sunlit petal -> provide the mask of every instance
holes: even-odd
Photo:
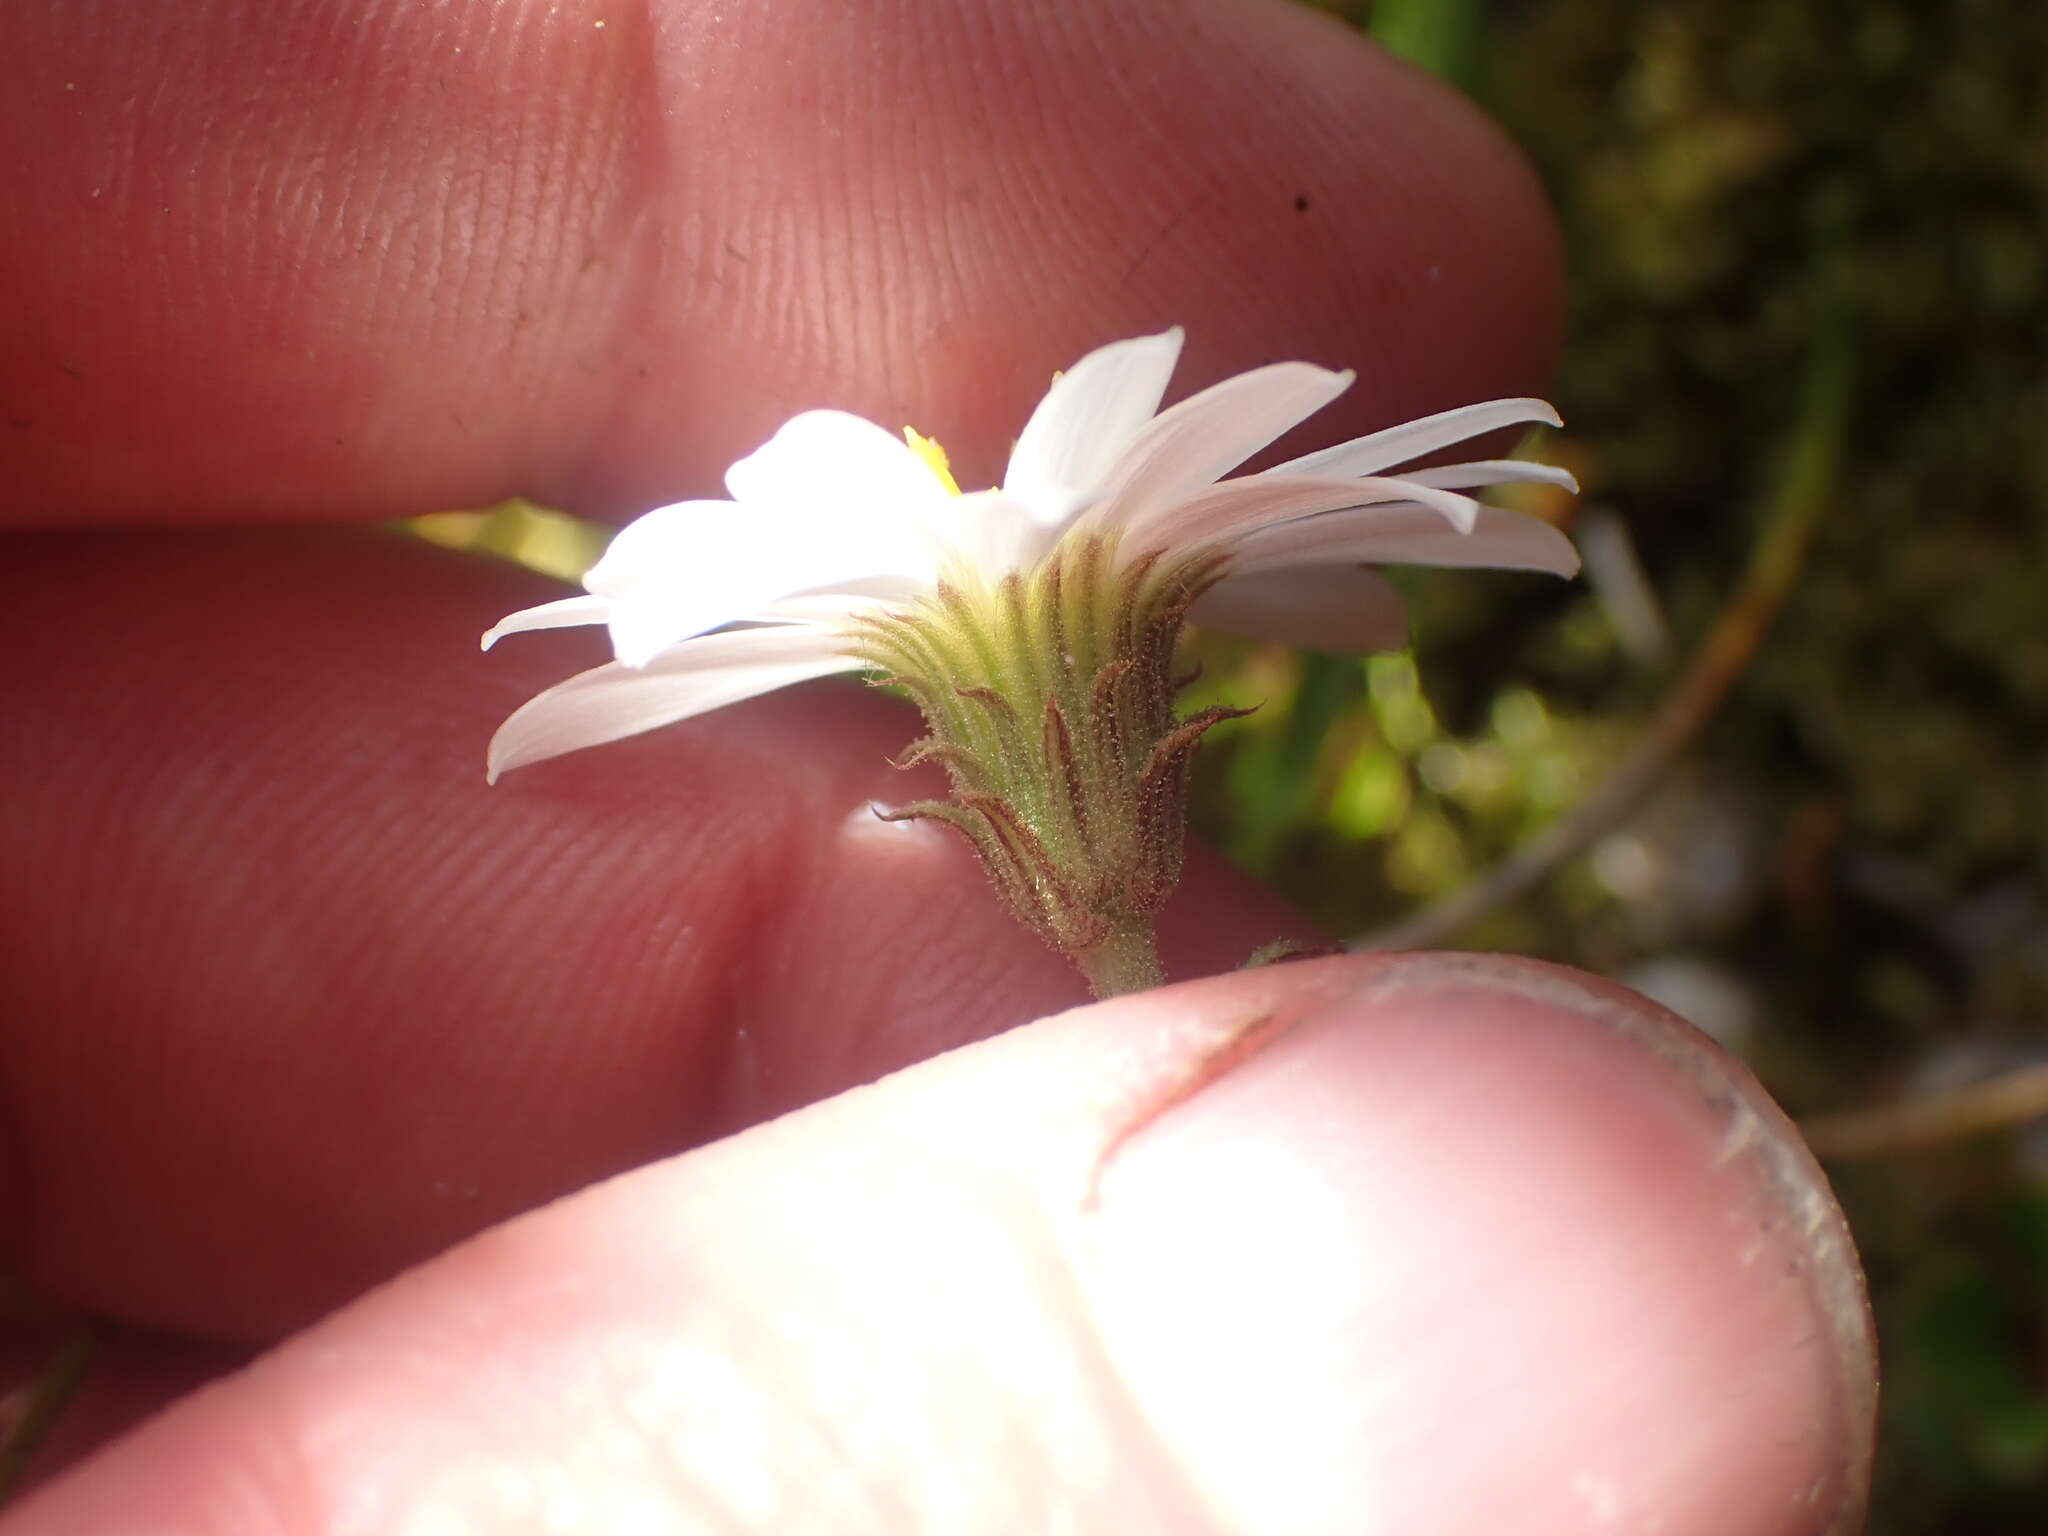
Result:
[[[1392,562],[1576,571],[1577,552],[1553,526],[1479,503],[1461,491],[1517,482],[1576,488],[1567,470],[1515,460],[1473,461],[1397,475],[1380,472],[1478,434],[1557,415],[1541,400],[1502,400],[1446,412],[1299,458],[1273,472],[1221,479],[1348,388],[1353,375],[1298,362],[1274,364],[1221,382],[1161,412],[1158,408],[1183,345],[1178,329],[1097,349],[1057,379],[1020,435],[1003,488],[960,495],[937,451],[838,410],[803,412],[727,472],[732,501],[696,500],[656,509],[624,528],[585,579],[589,593],[513,613],[482,638],[487,647],[507,632],[605,623],[617,660],[548,691],[509,719],[492,744],[491,773],[645,730],[800,680],[857,667],[842,651],[849,622],[878,611],[917,625],[916,606],[953,587],[969,604],[1028,589],[1047,560],[1101,563],[1102,550],[1078,542],[1111,533],[1120,556],[1186,557],[1188,571],[1224,569],[1194,610],[1199,621],[1316,649],[1363,651],[1399,642],[1402,617],[1398,594],[1370,566]],[[1041,639],[1051,653],[999,673],[1010,680],[1076,662],[1056,628]],[[1138,602],[1142,582],[1128,582],[1112,602]],[[963,676],[986,664],[984,635]],[[1118,586],[1114,567],[1088,581]],[[996,612],[992,634],[1017,624]]]
[[[1357,654],[1398,647],[1404,643],[1406,630],[1405,606],[1399,593],[1384,577],[1362,566],[1350,565],[1227,576],[1197,601],[1191,615],[1195,622],[1237,634],[1310,650]]]
[[[1206,487],[1344,392],[1355,375],[1296,362],[1276,364],[1228,379],[1165,410],[1139,432],[1104,488],[1106,498],[1082,518],[1084,526],[1097,529],[1120,528],[1153,517],[1177,501]]]
[[[617,597],[642,584],[657,585],[700,567],[706,557],[707,543],[734,526],[739,511],[732,502],[713,500],[684,501],[653,509],[621,527],[600,557],[583,576],[587,591],[607,597]]]
[[[900,438],[859,417],[840,411],[812,410],[790,419],[760,448],[731,466],[725,480],[733,499],[751,509],[773,511],[794,532],[801,528],[808,536],[886,540],[899,529],[925,527],[952,495],[930,466]]]
[[[1184,333],[1177,327],[1163,333],[1108,345],[1088,354],[1058,377],[1027,423],[1011,455],[1003,489],[1029,509],[1039,523],[1058,523],[1091,498],[1158,408],[1181,351]]]
[[[861,664],[841,653],[842,639],[831,630],[802,626],[774,626],[706,636],[672,649],[641,671],[612,662],[578,675],[532,698],[504,722],[490,744],[486,769],[491,780],[511,769],[636,734],[809,679],[858,668]]]
[[[503,636],[512,633],[602,623],[607,620],[611,602],[602,596],[577,595],[518,611],[505,617],[482,635],[480,644],[483,650],[488,650]]]
[[[1336,563],[1406,564],[1536,570],[1568,577],[1577,573],[1580,558],[1570,540],[1552,525],[1504,509],[1480,505],[1473,531],[1462,534],[1446,526],[1438,512],[1418,504],[1391,504],[1341,511],[1269,527],[1244,539],[1233,556],[1231,572],[1243,575]]]
[[[644,666],[668,646],[735,621],[784,596],[812,590],[863,590],[876,584],[896,591],[921,590],[935,570],[939,552],[925,532],[865,530],[859,520],[815,520],[808,526],[776,509],[725,502],[685,503],[650,514],[625,528],[585,581],[609,600],[608,623],[616,657],[630,666]]]
[[[1029,568],[1050,549],[1064,531],[1058,524],[1041,523],[1023,503],[1003,489],[972,494],[955,499],[947,510],[941,541],[951,564],[965,564],[992,573]]]
[[[1275,467],[1267,473],[1342,476],[1371,474],[1504,426],[1539,422],[1554,426],[1562,425],[1556,410],[1540,399],[1516,398],[1469,405],[1425,417],[1338,445],[1313,452]]]

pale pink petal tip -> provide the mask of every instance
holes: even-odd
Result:
[[[1512,398],[1463,406],[1388,428],[1361,438],[1319,450],[1274,467],[1267,473],[1342,476],[1375,474],[1489,432],[1510,426],[1533,424],[1561,426],[1561,418],[1549,403],[1535,398]]]
[[[1570,539],[1550,524],[1500,508],[1480,505],[1474,527],[1466,533],[1447,526],[1436,511],[1416,504],[1363,507],[1260,530],[1243,541],[1233,562],[1233,572],[1246,575],[1335,564],[1410,564],[1457,568],[1489,568],[1539,571],[1567,577],[1577,574],[1581,560]]]
[[[1160,334],[1114,343],[1094,350],[1059,376],[1033,412],[1018,439],[1004,476],[1004,490],[1043,524],[1060,522],[1094,493],[1158,409],[1182,348],[1184,333],[1178,326]]]
[[[1345,392],[1355,377],[1350,371],[1332,371],[1308,363],[1292,362],[1269,365],[1226,379],[1166,409],[1136,434],[1091,516],[1102,530],[1135,528],[1169,512],[1175,503],[1215,484],[1218,479]]]
[[[578,595],[518,611],[501,620],[480,637],[480,649],[487,651],[506,634],[605,622],[609,607],[607,598],[589,595]]]
[[[1449,465],[1419,470],[1404,471],[1399,478],[1430,487],[1455,490],[1519,483],[1541,483],[1556,486],[1575,494],[1581,490],[1575,476],[1562,467],[1524,460],[1492,460]]]

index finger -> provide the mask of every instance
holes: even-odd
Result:
[[[13,493],[0,518],[40,522],[392,515],[522,494],[591,511],[629,512],[715,486],[717,473],[796,409],[831,404],[943,434],[965,473],[985,481],[1048,374],[1104,339],[1181,322],[1194,328],[1187,379],[1289,355],[1363,368],[1325,439],[1542,375],[1556,336],[1558,263],[1539,195],[1511,148],[1440,88],[1308,11],[1266,4],[1056,0],[967,8],[930,0],[844,5],[612,6],[596,0],[359,7],[293,0],[251,11],[228,0],[159,9],[31,0],[10,10],[0,61],[0,330],[0,429]]]

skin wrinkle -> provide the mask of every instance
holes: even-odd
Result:
[[[1299,1019],[1299,1013],[1284,1016],[1273,1011],[1263,1010],[1231,1023],[1227,1030],[1180,1064],[1174,1075],[1146,1086],[1146,1095],[1126,1108],[1124,1123],[1111,1125],[1090,1172],[1080,1203],[1084,1211],[1093,1211],[1100,1206],[1102,1179],[1124,1147],[1150,1123],[1192,1098],[1286,1033]]]

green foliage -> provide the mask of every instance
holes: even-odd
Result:
[[[1721,613],[1770,515],[1766,494],[1802,424],[1801,379],[1824,295],[1848,308],[1854,329],[1853,410],[1825,521],[1778,621],[1718,716],[1653,803],[1528,899],[1491,913],[1458,937],[1644,977],[1680,959],[1749,1001],[1762,1023],[1745,1048],[1771,1085],[1797,1111],[1855,1106],[2048,1054],[2048,253],[2048,9],[2034,0],[1548,0],[1543,6],[1391,4],[1326,6],[1480,92],[1548,181],[1566,234],[1573,284],[1572,334],[1554,394],[1569,424],[1557,445],[1588,486],[1580,514],[1617,513],[1654,602],[1646,630],[1630,613],[1627,551],[1574,589],[1511,577],[1434,576],[1415,584],[1414,658],[1296,658],[1204,640],[1211,698],[1263,707],[1223,729],[1198,773],[1198,817],[1209,834],[1340,932],[1355,933],[1465,886],[1603,779],[1674,675],[1659,634],[1682,659]],[[2016,1532],[2048,1529],[2048,1134],[2011,1133],[1847,1170],[1844,1190],[1873,1274],[1890,1379],[1876,1531]]]

